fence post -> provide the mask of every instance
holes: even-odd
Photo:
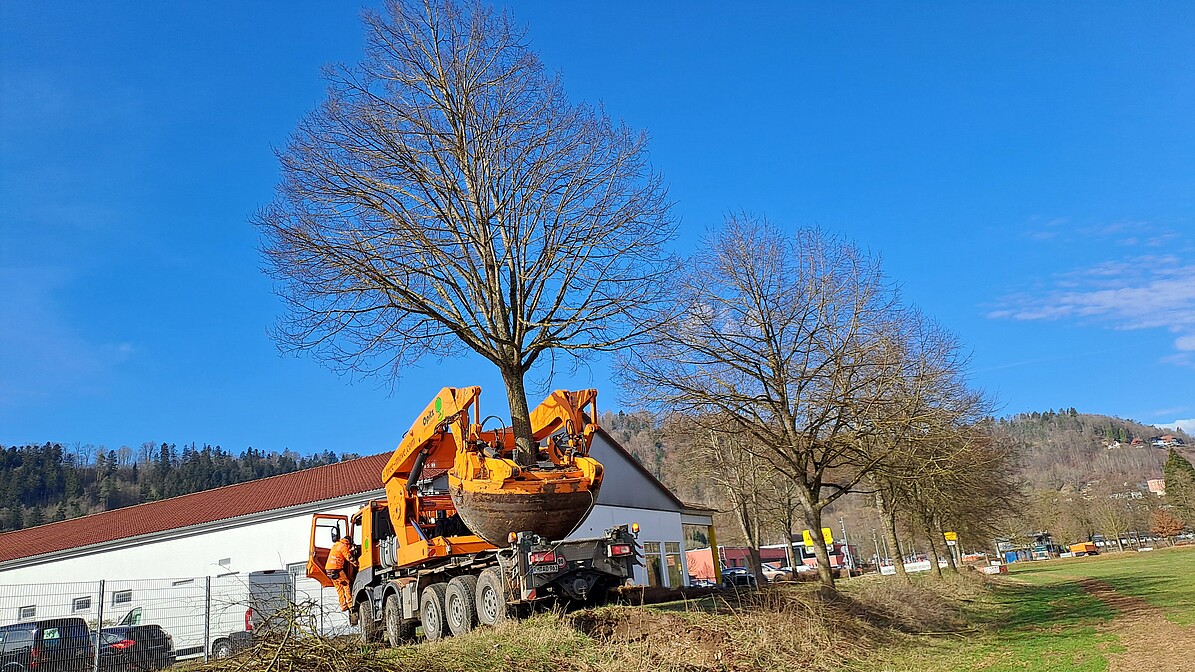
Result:
[[[210,575],[205,578],[205,598],[204,621],[204,630],[203,652],[204,663],[209,662],[210,649],[211,609],[211,577]]]
[[[93,664],[92,668],[93,672],[99,672],[100,653],[102,646],[103,618],[103,612],[105,592],[105,580],[100,580],[98,584],[97,619],[95,644],[93,654]]]

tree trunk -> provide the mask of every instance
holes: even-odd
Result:
[[[812,507],[807,507],[805,513],[805,521],[810,531],[810,535],[814,545],[814,551],[817,562],[817,571],[820,582],[824,588],[835,589],[834,577],[831,569],[828,551],[821,530],[822,524],[821,511]]]
[[[939,562],[940,558],[937,545],[934,539],[934,532],[931,525],[926,525],[924,529],[926,533],[929,547],[929,552],[932,571],[940,578],[942,577],[941,568]]]
[[[538,447],[533,437],[533,433],[530,422],[530,413],[526,395],[523,373],[516,364],[515,368],[502,367],[501,372],[506,389],[511,416],[511,425],[515,440],[515,449],[513,459],[518,464],[525,467],[534,464]]]
[[[903,561],[895,528],[895,514],[889,511],[887,500],[881,489],[877,488],[875,496],[875,503],[883,525],[885,538],[889,546],[895,574],[905,581],[909,580]]]
[[[947,560],[948,566],[953,573],[958,574],[959,570],[958,565],[955,558],[954,551],[957,546],[952,546],[946,543],[945,549],[947,553]],[[934,526],[935,528],[933,533],[936,534],[938,539],[945,539],[944,535],[944,531],[940,523],[939,523]]]
[[[757,583],[763,583],[765,580],[763,576],[761,556],[759,548],[758,535],[751,509],[745,499],[738,504],[738,519],[748,547],[750,569],[755,576]]]

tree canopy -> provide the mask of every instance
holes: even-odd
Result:
[[[530,438],[524,376],[540,361],[582,360],[591,352],[615,349],[642,333],[635,317],[658,300],[672,262],[662,246],[673,230],[666,188],[647,160],[647,136],[611,119],[602,108],[569,102],[559,77],[548,72],[510,16],[480,4],[435,0],[420,3],[391,0],[382,13],[366,12],[366,56],[358,65],[329,67],[327,100],[302,121],[279,156],[283,176],[273,203],[256,216],[268,265],[288,308],[275,334],[284,348],[308,352],[338,370],[394,377],[417,359],[473,352],[496,364],[506,384],[516,436]]]

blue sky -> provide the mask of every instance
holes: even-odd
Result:
[[[819,225],[877,253],[905,296],[959,335],[972,355],[973,382],[997,398],[1002,414],[1065,407],[1159,423],[1195,418],[1195,3],[1100,3],[778,3],[569,3],[519,1],[510,5],[548,67],[560,70],[573,99],[604,103],[610,113],[650,132],[653,164],[666,176],[682,226],[675,250],[687,254],[728,211],[747,210],[788,226]],[[440,386],[481,384],[488,412],[506,412],[501,382],[487,363],[475,360],[429,361],[407,371],[397,385],[338,377],[306,357],[280,356],[266,332],[281,309],[264,274],[249,216],[270,200],[279,172],[272,152],[322,96],[321,65],[360,58],[362,35],[358,2],[34,3],[0,2],[0,445],[50,441],[137,446],[146,441],[216,443],[228,449],[377,452],[394,446],[417,413]],[[611,385],[607,361],[552,379],[553,387],[598,387],[603,408],[635,408]]]

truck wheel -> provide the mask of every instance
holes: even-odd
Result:
[[[415,622],[404,619],[400,602],[397,594],[391,593],[385,598],[383,612],[387,639],[392,647],[398,647],[414,639],[416,626]]]
[[[444,599],[447,587],[442,583],[434,583],[425,587],[422,593],[420,615],[425,638],[429,641],[439,640],[448,634],[447,625],[445,615]]]
[[[222,659],[230,657],[232,653],[232,648],[231,643],[227,640],[222,639],[216,641],[212,646],[211,653],[211,657],[219,659]]]
[[[482,571],[476,583],[475,594],[476,609],[480,623],[492,626],[496,625],[507,618],[508,613],[504,582],[501,572],[496,568],[491,567]]]
[[[463,575],[452,578],[448,584],[445,595],[445,611],[447,623],[453,635],[461,635],[473,629],[477,622],[477,610],[475,604],[475,594],[477,583],[477,578],[471,575]]]
[[[367,599],[361,601],[357,604],[358,620],[361,630],[360,641],[364,644],[377,643],[381,638],[381,634],[379,626],[373,615],[371,601]]]

